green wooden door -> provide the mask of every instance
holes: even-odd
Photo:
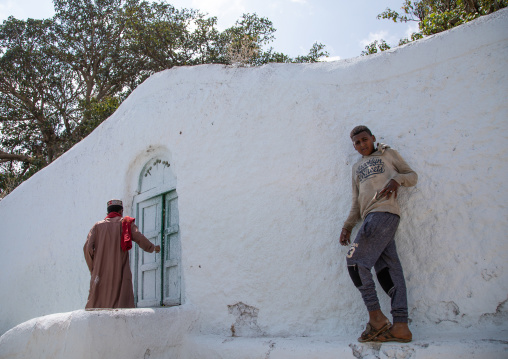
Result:
[[[137,306],[142,307],[159,306],[161,301],[160,289],[161,283],[161,261],[160,254],[146,252],[136,245],[137,281]],[[161,215],[163,207],[162,197],[156,197],[144,201],[138,204],[138,226],[141,232],[155,245],[161,245]]]
[[[181,250],[179,230],[178,198],[175,190],[143,201],[138,204],[138,225],[141,232],[153,243],[162,247],[159,254],[145,252],[136,245],[136,272],[134,285],[138,307],[172,306],[181,304]]]
[[[176,191],[172,191],[164,196],[164,201],[165,205],[164,212],[164,243],[163,252],[164,258],[163,269],[163,304],[168,306],[181,304],[181,279],[180,271],[181,253],[179,229],[179,224],[178,205]]]

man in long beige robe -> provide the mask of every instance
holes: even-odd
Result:
[[[123,209],[121,200],[110,200],[108,204],[108,217],[96,223],[89,232],[84,248],[85,259],[91,274],[89,296],[85,309],[102,308],[135,308],[131,271],[129,263],[129,252],[121,249],[122,234],[122,223]],[[145,251],[150,253],[154,252],[159,253],[161,247],[153,245],[139,230],[133,221],[131,227],[131,238]],[[113,213],[119,213],[116,217],[108,218]]]

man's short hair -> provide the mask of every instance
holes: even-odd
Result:
[[[107,207],[107,212],[108,214],[112,212],[119,212],[124,209],[122,208],[124,207],[117,205],[112,205]]]
[[[372,134],[371,130],[367,127],[363,125],[358,125],[360,126],[357,126],[351,131],[350,136],[351,139],[358,134],[365,131],[366,132],[371,136],[372,136]]]

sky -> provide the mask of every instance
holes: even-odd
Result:
[[[218,28],[222,30],[233,25],[245,13],[255,13],[259,16],[268,18],[272,22],[275,29],[275,41],[270,44],[276,52],[282,52],[292,57],[307,55],[314,42],[325,44],[330,56],[328,60],[340,60],[359,56],[366,45],[377,39],[383,39],[392,46],[396,46],[399,40],[417,30],[417,23],[401,24],[386,20],[379,20],[375,17],[388,7],[399,12],[404,0],[171,0],[166,1],[177,8],[192,8],[218,18]],[[36,18],[48,18],[54,15],[52,0],[0,0],[0,21],[5,20],[11,15],[19,19]]]

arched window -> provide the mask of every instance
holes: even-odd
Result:
[[[136,212],[136,223],[143,234],[153,243],[161,246],[160,254],[143,252],[136,244],[134,252],[133,267],[134,293],[137,307],[170,306],[181,304],[181,251],[179,229],[178,200],[176,189],[176,179],[169,161],[159,158],[154,158],[145,165],[140,175],[138,193],[134,199],[134,208]]]

